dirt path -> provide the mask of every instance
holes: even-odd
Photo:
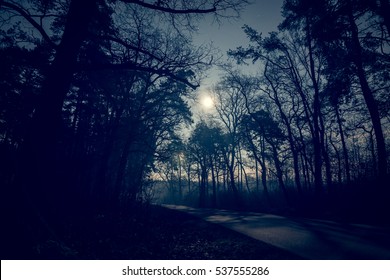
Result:
[[[215,223],[291,252],[307,259],[390,259],[390,229],[381,228],[364,225],[358,225],[342,224],[328,221],[298,218],[289,218],[281,216],[267,214],[209,209],[198,209],[185,206],[169,205],[161,205],[167,208],[182,211],[200,217],[209,222]]]

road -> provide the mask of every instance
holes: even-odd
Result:
[[[365,259],[370,260],[383,259],[390,260],[390,229],[376,227],[365,225],[349,224],[345,224],[321,220],[298,218],[289,218],[276,215],[247,212],[241,212],[211,209],[201,209],[184,206],[170,205],[161,205],[167,208],[182,211],[199,217],[209,222],[215,223],[236,231],[256,239],[286,250],[296,254],[306,259],[313,259],[320,260]]]

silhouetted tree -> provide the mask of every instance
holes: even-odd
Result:
[[[384,69],[389,67],[383,65],[388,63],[388,54],[383,52],[383,43],[388,44],[384,39],[383,35],[376,36],[380,32],[377,26],[382,24],[386,25],[386,16],[374,8],[379,6],[384,7],[388,6],[388,1],[381,1],[379,4],[368,1],[355,1],[351,0],[342,2],[326,1],[315,2],[301,1],[285,1],[284,6],[284,13],[285,19],[281,27],[291,29],[304,28],[310,32],[313,43],[319,49],[337,45],[344,47],[347,58],[345,62],[353,63],[353,73],[358,79],[362,94],[368,109],[375,134],[378,159],[378,168],[379,176],[383,178],[387,172],[387,157],[385,141],[377,100],[369,80],[373,78],[375,72],[379,73]],[[366,29],[359,30],[358,26],[361,20],[373,24]],[[379,59],[386,63],[379,63],[383,66],[374,70],[372,66],[378,63]],[[382,20],[375,20],[376,15],[380,16]],[[330,60],[331,58],[331,53],[327,53]],[[374,9],[374,15],[369,13]]]
[[[246,113],[245,98],[240,92],[242,90],[237,83],[234,83],[231,79],[234,77],[228,74],[221,81],[214,89],[214,93],[216,101],[216,108],[217,114],[226,132],[227,149],[227,153],[225,153],[225,160],[229,175],[229,183],[236,199],[237,205],[240,207],[241,202],[235,178],[235,173],[238,156],[240,152],[242,137],[240,130],[241,123]]]
[[[195,161],[200,166],[199,175],[200,180],[199,185],[199,204],[202,208],[206,205],[207,191],[207,186],[209,179],[209,175],[211,175],[212,190],[211,205],[216,208],[217,203],[217,172],[220,159],[225,151],[225,138],[221,129],[217,126],[209,126],[203,120],[195,126],[188,143],[190,152],[192,157]]]
[[[57,165],[59,161],[56,157],[63,124],[62,114],[64,103],[76,77],[80,77],[84,70],[88,72],[108,69],[150,74],[150,83],[160,83],[170,80],[194,88],[198,85],[194,73],[206,68],[212,60],[209,50],[204,47],[194,48],[189,41],[193,25],[203,14],[213,14],[217,17],[233,11],[237,16],[239,11],[247,1],[194,1],[190,3],[179,1],[167,1],[162,4],[144,1],[53,1],[28,2],[1,1],[2,39],[19,47],[24,45],[33,50],[37,44],[44,45],[49,54],[46,59],[47,68],[45,69],[42,82],[39,86],[39,100],[35,107],[23,141],[23,158],[17,184],[29,189],[28,185],[33,184],[37,199],[56,193],[55,175],[59,170]],[[128,158],[127,154],[134,139],[129,135],[122,152],[118,173],[115,180],[117,190],[123,180],[123,171]],[[135,124],[134,131],[144,131],[144,127]],[[10,37],[10,30],[14,30],[17,36]],[[32,27],[34,31],[29,34],[25,31]],[[77,116],[73,124],[77,128]],[[113,145],[107,142],[107,149]],[[83,107],[80,102],[78,108]],[[14,19],[20,20],[19,24]]]

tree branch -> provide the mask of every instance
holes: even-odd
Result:
[[[204,14],[209,13],[216,12],[216,7],[211,8],[207,9],[178,9],[167,7],[162,6],[154,4],[147,3],[141,0],[121,0],[122,2],[132,4],[136,4],[146,8],[152,9],[168,13],[177,14]]]
[[[130,44],[119,38],[114,37],[107,35],[97,37],[103,40],[108,40],[119,44],[127,48],[135,51],[146,55],[160,62],[164,61],[163,60],[162,58],[156,56],[150,52],[142,49],[136,46]]]
[[[49,44],[54,50],[58,47],[51,39],[41,25],[38,24],[26,10],[19,6],[15,4],[3,1],[0,1],[0,7],[6,7],[11,9],[15,11],[21,15],[23,17],[36,29]]]
[[[111,69],[114,70],[126,70],[142,72],[160,75],[161,76],[170,78],[187,86],[195,90],[199,87],[199,84],[194,84],[190,82],[186,79],[179,76],[168,70],[160,68],[161,69],[157,69],[149,67],[140,66],[133,63],[123,63],[121,64],[100,64],[82,65],[78,65],[76,70],[82,71],[103,70]]]

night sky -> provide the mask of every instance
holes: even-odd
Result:
[[[224,52],[230,49],[232,49],[248,41],[242,29],[242,25],[246,24],[252,27],[258,31],[266,34],[271,31],[276,31],[278,24],[282,21],[281,10],[282,0],[256,0],[243,11],[240,18],[236,20],[223,20],[219,26],[218,23],[212,23],[212,18],[208,17],[199,27],[199,34],[196,39],[199,43],[203,42],[207,43],[212,41],[216,47],[220,48]]]
[[[213,46],[220,50],[220,54],[224,55],[224,60],[228,59],[226,54],[229,49],[234,49],[240,46],[247,46],[249,42],[242,28],[246,24],[265,35],[273,31],[277,31],[277,27],[282,22],[281,9],[283,0],[256,0],[242,11],[240,19],[222,19],[221,23],[214,22],[211,16],[205,18],[199,25],[199,32],[194,37],[194,44],[208,44],[212,42]],[[210,88],[217,83],[221,72],[215,67],[207,72],[206,78],[202,82],[198,91],[199,97],[198,101],[202,104],[202,98],[207,95]],[[250,73],[256,72],[256,67],[242,67],[242,71]],[[195,113],[199,108],[201,104],[193,105]]]

